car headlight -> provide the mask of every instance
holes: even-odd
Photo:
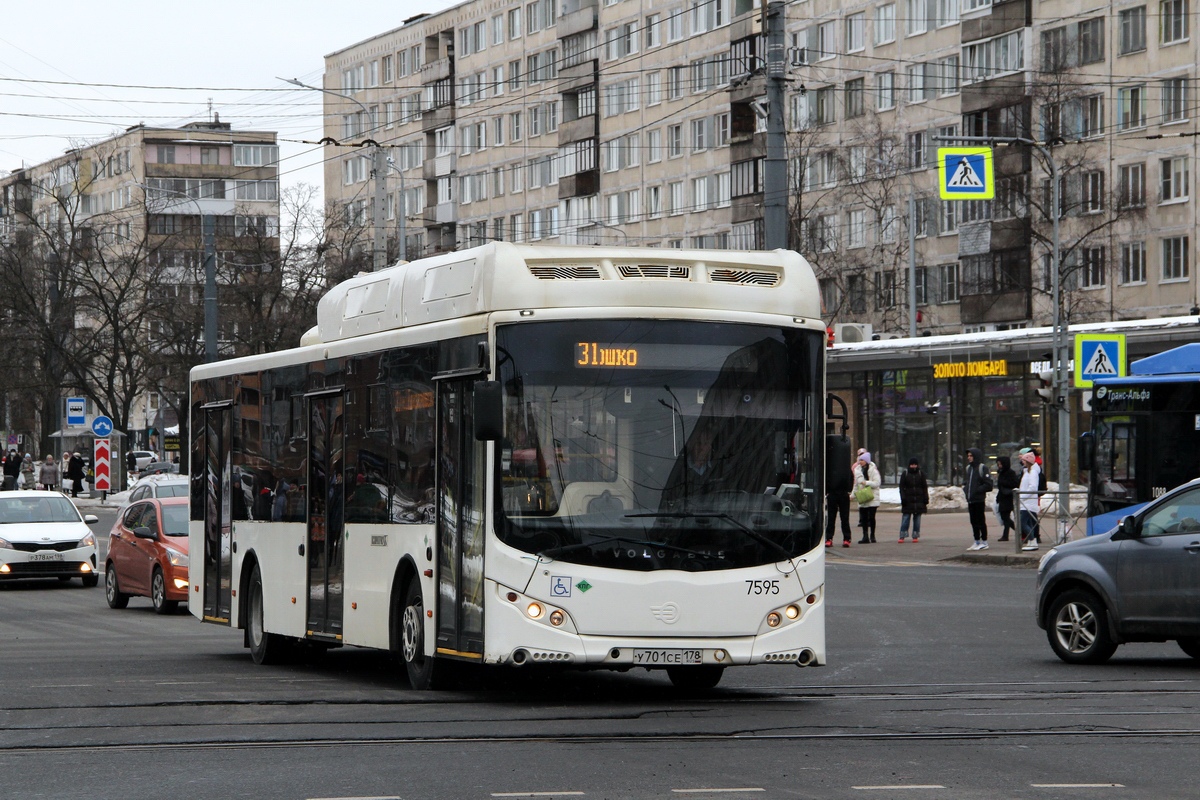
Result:
[[[77,547],[96,547],[96,540],[93,532],[89,532],[77,543]]]
[[[189,567],[189,556],[186,554],[170,548],[166,548],[167,558],[172,565],[178,567]]]
[[[0,538],[0,549],[12,549],[12,545],[4,538]]]
[[[1058,549],[1052,548],[1040,559],[1038,567],[1038,572],[1041,573],[1056,554]]]

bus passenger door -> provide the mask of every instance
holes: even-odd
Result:
[[[306,552],[308,571],[307,632],[310,637],[340,640],[342,632],[344,586],[344,506],[346,489],[343,444],[343,395],[340,391],[309,396],[308,467],[308,512]]]
[[[203,407],[204,440],[204,493],[203,616],[206,621],[230,624],[231,615],[232,560],[231,487],[231,404],[223,403]]]
[[[438,382],[437,421],[438,427],[437,456],[438,509],[437,524],[438,547],[437,654],[480,660],[483,652],[483,561],[486,512],[484,502],[486,443],[475,441],[471,410],[472,380],[453,379]]]

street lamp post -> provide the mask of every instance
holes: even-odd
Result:
[[[373,238],[372,243],[373,259],[372,264],[374,272],[386,268],[386,249],[384,244],[383,207],[386,192],[383,148],[373,139],[368,139],[362,144],[370,143],[372,147],[372,177],[374,184],[374,200],[372,213]],[[350,95],[317,86],[308,85],[296,79],[277,78],[298,87],[320,92],[351,101],[360,107],[366,120],[372,119],[369,110],[362,102]]]
[[[599,221],[600,220],[592,219],[591,222],[596,225],[605,228],[613,230],[621,234],[624,238],[626,246],[629,246],[629,237],[626,231],[619,227]]]
[[[184,198],[195,204],[201,218],[203,249],[204,254],[203,261],[205,277],[204,306],[204,325],[205,363],[217,361],[217,327],[218,321],[216,271],[215,266],[215,220],[212,214],[205,211],[197,199],[183,192],[176,190],[137,184],[145,193],[154,192],[161,192]]]
[[[389,155],[385,162],[399,175],[400,185],[400,190],[398,208],[398,245],[399,259],[407,262],[407,238],[406,233],[407,229],[406,218],[406,190],[405,177],[403,171],[395,165],[394,161]]]

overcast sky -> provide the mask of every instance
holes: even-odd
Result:
[[[209,106],[236,129],[277,131],[281,147],[281,180],[285,186],[301,182],[321,186],[321,148],[288,140],[318,140],[321,136],[321,95],[288,86],[275,77],[296,77],[308,84],[320,84],[325,55],[396,27],[413,14],[452,6],[451,0],[407,0],[353,4],[307,0],[208,0],[183,5],[142,0],[113,0],[109,3],[74,0],[0,0],[0,174],[50,159],[81,142],[101,140],[136,124],[175,126],[209,118]]]

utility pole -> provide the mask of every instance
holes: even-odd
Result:
[[[766,249],[788,248],[788,174],[786,158],[785,97],[786,68],[785,49],[785,2],[781,0],[764,0],[763,15],[767,51],[766,58],[767,121],[765,171],[763,178],[764,196],[764,245]]]
[[[916,209],[915,191],[910,187],[908,210],[909,223],[908,228],[908,265],[909,269],[908,286],[909,328],[909,337],[917,337],[916,307],[917,303],[916,292],[916,268],[915,245]]]
[[[385,241],[384,218],[384,204],[386,196],[386,175],[385,154],[383,148],[377,143],[373,143],[372,171],[374,186],[374,197],[372,218],[373,230],[373,271],[379,271],[386,267],[387,257]],[[368,113],[367,120],[371,119]]]
[[[212,363],[218,359],[217,344],[217,316],[218,312],[215,255],[215,217],[201,209],[202,218],[202,232],[204,255],[205,289],[204,296],[204,319],[205,363]]]

